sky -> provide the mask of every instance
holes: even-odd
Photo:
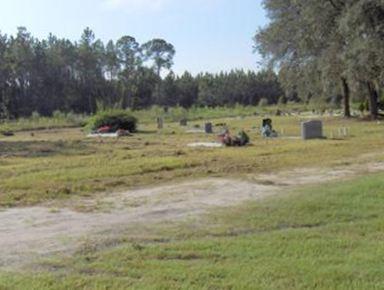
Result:
[[[265,26],[267,22],[260,0],[2,0],[0,12],[0,33],[5,34],[15,34],[18,26],[25,26],[32,35],[39,38],[46,38],[50,32],[59,37],[67,38],[74,41],[79,39],[84,28],[89,27],[95,32],[96,37],[106,42],[111,39],[115,40],[124,35],[134,36],[141,44],[153,38],[162,38],[175,45],[176,51],[173,70],[179,75],[187,70],[195,74],[202,72],[214,72],[227,71],[233,69],[259,70],[260,57],[253,53],[253,43],[252,38],[259,27]]]

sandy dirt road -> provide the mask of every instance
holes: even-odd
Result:
[[[37,259],[55,254],[70,253],[76,250],[84,239],[96,239],[104,237],[106,232],[113,231],[127,227],[186,220],[188,218],[197,218],[212,209],[220,207],[236,206],[247,201],[261,199],[273,195],[286,193],[298,186],[330,182],[330,181],[349,178],[362,174],[384,171],[384,161],[374,163],[362,163],[358,165],[339,166],[331,169],[327,168],[298,169],[274,174],[254,175],[248,175],[243,180],[218,178],[206,178],[170,185],[164,185],[99,196],[95,199],[86,199],[78,201],[85,208],[95,208],[100,209],[92,212],[82,212],[74,209],[70,206],[55,209],[50,206],[41,206],[22,208],[0,209],[0,269],[13,269],[33,263]]]

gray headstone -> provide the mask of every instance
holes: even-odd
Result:
[[[185,126],[183,127],[187,126],[188,122],[187,119],[181,119],[180,122],[180,126]]]
[[[322,121],[316,120],[312,120],[314,121],[303,122],[301,126],[302,136],[302,137],[304,140],[313,139],[318,139],[323,138],[323,126]]]
[[[157,117],[157,128],[159,129],[163,129],[164,123],[163,118],[159,117],[158,119]]]
[[[210,134],[214,133],[213,132],[213,130],[212,123],[206,123],[205,126],[205,133]]]

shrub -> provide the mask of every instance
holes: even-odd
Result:
[[[88,122],[88,126],[91,130],[95,130],[101,127],[106,126],[110,126],[113,132],[119,129],[127,130],[130,132],[137,132],[137,119],[128,112],[123,110],[111,110],[109,111],[105,111],[97,113],[96,115],[90,118]]]
[[[55,110],[52,114],[52,117],[56,119],[63,119],[67,116],[64,115],[66,114],[64,113],[59,110]]]
[[[179,106],[176,107],[170,109],[172,110],[170,110],[172,121],[177,122],[181,120],[182,119],[187,119],[187,117],[188,113],[186,109]]]

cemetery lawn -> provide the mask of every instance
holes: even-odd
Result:
[[[384,254],[384,173],[359,177],[352,181],[336,182],[327,186],[316,186],[306,187],[284,195],[213,213],[208,216],[204,225],[192,223],[173,225],[157,229],[157,233],[130,240],[121,240],[102,245],[85,247],[72,257],[45,260],[32,271],[25,271],[0,273],[0,289],[205,289],[347,289],[384,289],[382,258]]]
[[[187,144],[195,142],[210,142],[218,140],[216,135],[197,134],[189,133],[177,123],[166,123],[165,128],[161,133],[157,132],[154,123],[141,124],[139,133],[133,136],[117,140],[105,139],[87,139],[84,132],[79,128],[67,128],[36,131],[19,131],[12,137],[0,137],[0,207],[12,207],[39,204],[80,197],[90,197],[99,194],[164,183],[176,182],[201,177],[241,177],[245,174],[258,174],[307,167],[317,168],[326,166],[345,165],[358,162],[360,158],[378,161],[383,160],[384,155],[380,153],[384,145],[384,132],[382,124],[337,118],[323,118],[327,140],[300,141],[300,121],[305,119],[297,117],[273,117],[274,128],[285,137],[272,140],[261,139],[259,132],[262,117],[246,117],[213,120],[214,124],[227,123],[233,135],[243,129],[250,135],[252,145],[244,148],[221,148],[217,149],[188,148]],[[349,127],[349,137],[339,136],[339,128]],[[193,121],[188,126],[203,125],[203,121]]]

